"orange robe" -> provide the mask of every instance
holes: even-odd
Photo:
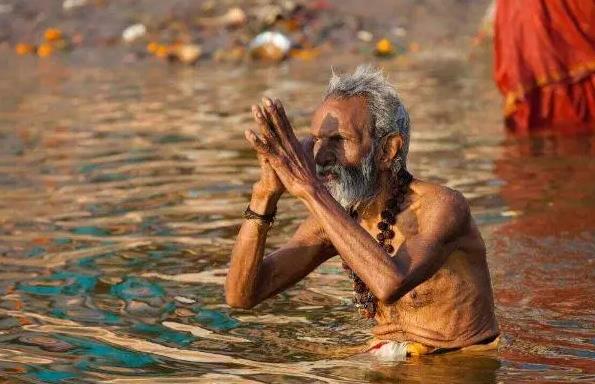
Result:
[[[580,132],[595,132],[595,0],[498,0],[495,19],[494,68],[494,78],[505,99],[504,113],[507,125],[513,132],[526,133],[548,127],[561,132],[575,133]]]

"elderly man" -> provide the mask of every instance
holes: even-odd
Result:
[[[226,300],[231,307],[250,308],[295,284],[328,259],[338,255],[353,282],[355,303],[364,317],[375,318],[374,339],[367,349],[384,357],[397,353],[424,354],[442,350],[492,347],[497,343],[499,331],[494,314],[492,291],[484,242],[471,216],[467,202],[461,194],[448,188],[413,178],[406,169],[409,138],[409,117],[396,92],[379,71],[367,66],[359,66],[354,73],[340,76],[333,74],[324,100],[314,113],[310,137],[299,143],[280,102],[264,98],[262,106],[253,106],[252,110],[258,129],[245,131],[246,138],[257,153],[262,172],[260,180],[254,185],[251,200],[234,247],[226,284]],[[284,190],[301,200],[310,212],[308,217],[284,246],[263,258],[266,235],[276,212],[276,204]]]

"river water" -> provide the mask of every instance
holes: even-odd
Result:
[[[231,309],[224,304],[222,286],[231,248],[258,169],[256,159],[243,140],[243,130],[251,125],[250,106],[264,94],[282,98],[299,133],[304,133],[329,77],[328,62],[290,63],[278,67],[232,66],[186,68],[150,61],[114,65],[81,58],[19,59],[9,57],[0,72],[0,290],[0,374],[10,382],[79,383],[83,382],[146,383],[274,382],[278,383],[409,382],[489,383],[508,382],[591,382],[595,381],[594,284],[595,234],[595,141],[593,137],[507,138],[500,122],[500,101],[485,63],[444,54],[427,58],[381,62],[411,111],[413,125],[410,168],[417,177],[442,183],[464,192],[486,241],[503,343],[499,352],[470,355],[454,353],[390,363],[342,356],[340,348],[365,342],[372,324],[359,318],[350,304],[350,285],[337,260],[328,261],[297,286],[249,311]],[[271,249],[285,241],[307,213],[303,205],[287,196],[280,203],[278,220],[267,246]],[[359,58],[337,58],[336,70],[349,69]]]

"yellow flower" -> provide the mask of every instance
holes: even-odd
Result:
[[[15,46],[15,50],[18,55],[24,55],[29,54],[34,52],[35,48],[35,47],[29,44],[23,43],[19,43]]]
[[[159,45],[156,50],[154,55],[160,58],[164,58],[168,56],[170,51],[169,47],[168,47],[164,45]]]
[[[156,54],[156,53],[160,46],[161,45],[155,42],[150,42],[147,46],[146,48],[149,53]]]
[[[47,42],[52,42],[54,41],[61,40],[63,36],[63,34],[61,30],[57,28],[48,28],[44,33],[44,37]]]
[[[386,56],[390,55],[394,53],[394,49],[392,44],[390,40],[383,38],[376,43],[376,54],[382,56]]]
[[[41,44],[40,44],[37,50],[37,55],[40,57],[45,57],[50,56],[53,52],[54,49],[51,44],[47,43],[43,43]]]
[[[315,48],[305,48],[303,49],[292,49],[289,53],[292,58],[297,58],[303,60],[310,60],[316,58],[320,53],[319,49]]]

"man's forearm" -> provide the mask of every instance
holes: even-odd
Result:
[[[331,195],[325,189],[315,188],[303,200],[309,210],[317,219],[341,257],[349,266],[366,284],[378,299],[392,295],[392,288],[401,284],[404,275],[393,260],[363,228],[353,220]]]
[[[258,296],[258,276],[261,268],[269,225],[255,220],[246,220],[242,225],[233,248],[230,266],[227,277],[225,290],[227,303],[232,306],[248,308],[254,306]],[[259,214],[269,214],[275,211],[278,197],[261,191],[255,186],[250,204],[250,209]]]

